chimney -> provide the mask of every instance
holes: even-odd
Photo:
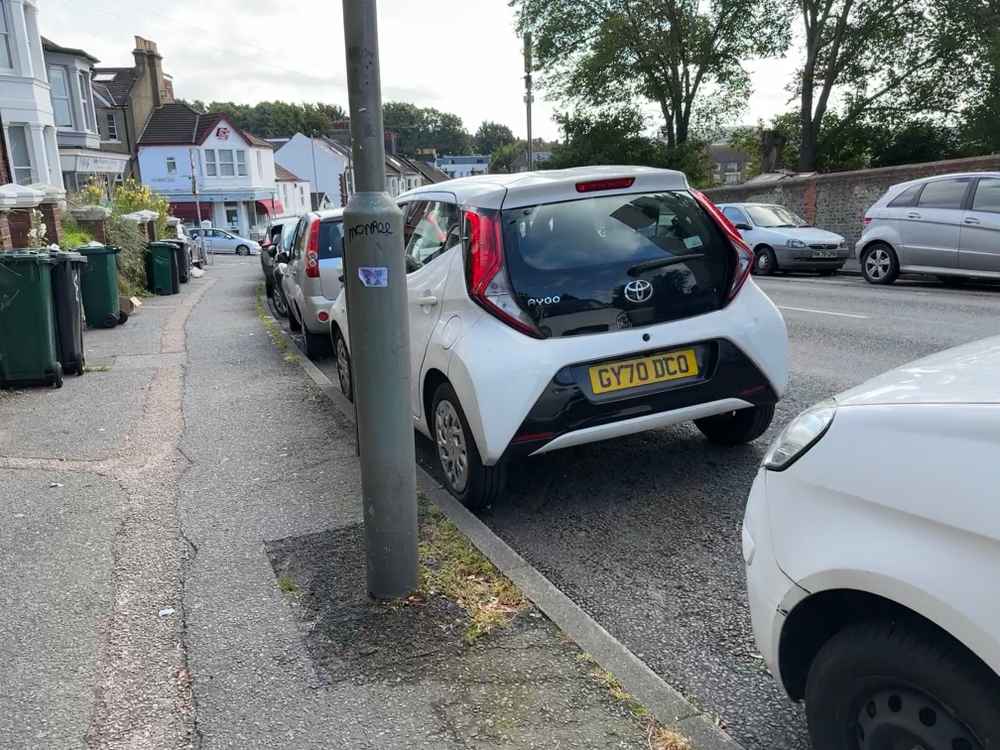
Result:
[[[158,53],[157,43],[139,36],[135,36],[135,48],[133,54],[136,61],[136,66],[141,74],[148,65],[150,86],[154,109],[172,100],[172,90],[168,96],[168,90],[162,70],[161,57]]]

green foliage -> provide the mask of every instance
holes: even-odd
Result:
[[[685,0],[511,0],[517,11],[520,31],[534,34],[536,62],[543,75],[543,85],[562,100],[584,107],[631,106],[641,99],[656,103],[664,120],[664,134],[668,145],[682,144],[691,137],[692,125],[700,116],[711,120],[740,111],[748,93],[749,78],[742,61],[751,58],[765,58],[781,54],[789,45],[788,3],[783,0],[715,0],[711,3]]]
[[[500,123],[485,120],[480,126],[473,138],[473,150],[480,154],[492,154],[499,148],[515,143],[517,139],[509,127]]]
[[[398,147],[401,153],[407,156],[417,157],[420,150],[434,149],[439,154],[459,155],[472,153],[472,139],[459,116],[432,108],[422,108],[410,103],[402,102],[386,102],[383,107],[384,128],[399,135]]]
[[[492,151],[489,171],[492,173],[509,173],[514,171],[514,162],[520,157],[526,153],[527,142],[523,140],[516,140],[516,141],[499,147]]]
[[[706,185],[710,177],[711,167],[704,144],[693,140],[671,147],[662,141],[644,135],[645,119],[638,110],[628,107],[607,108],[594,113],[584,111],[571,114],[558,114],[556,118],[564,134],[564,142],[554,147],[552,159],[539,166],[545,169],[557,169],[579,166],[609,164],[640,165],[683,170],[693,185]]]
[[[123,215],[142,210],[151,210],[157,212],[156,228],[157,236],[165,235],[166,228],[166,222],[169,215],[170,204],[166,198],[154,192],[147,186],[140,183],[133,178],[129,178],[115,188],[112,195],[111,208],[114,215]]]
[[[299,104],[280,101],[262,102],[252,105],[213,101],[207,103],[198,100],[188,103],[200,112],[219,112],[227,114],[236,126],[262,138],[287,137],[298,133],[331,136],[342,127],[348,115],[341,106],[316,102]]]
[[[123,219],[119,213],[113,213],[106,223],[107,244],[120,248],[121,252],[118,256],[119,278],[119,289],[122,294],[128,296],[142,296],[146,294],[145,287],[146,278],[145,273],[144,253],[147,242],[145,237],[134,222]]]

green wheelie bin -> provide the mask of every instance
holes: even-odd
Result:
[[[86,257],[88,262],[83,268],[81,276],[81,289],[87,325],[92,328],[111,328],[127,320],[127,315],[121,312],[119,302],[117,256],[120,251],[117,247],[94,244],[80,247],[76,251]]]
[[[57,356],[52,290],[51,268],[53,263],[48,251],[40,252],[21,250],[10,252],[0,252],[0,387],[46,384],[62,387],[63,371]]]
[[[83,308],[80,288],[82,269],[88,259],[81,254],[73,252],[51,251],[49,256],[53,259],[52,274],[52,291],[56,337],[57,355],[64,373],[83,374],[85,365],[83,342]]]
[[[159,295],[167,295],[179,293],[179,270],[176,246],[166,242],[152,242],[147,245],[145,259],[147,275],[147,290]]]

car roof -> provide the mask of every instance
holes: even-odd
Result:
[[[317,217],[322,221],[331,219],[338,220],[343,220],[344,210],[342,207],[337,209],[323,209],[310,212],[310,215]]]
[[[1000,390],[996,387],[1000,378],[1000,335],[940,352],[889,371],[837,396],[836,401],[844,406],[884,404],[944,403],[961,404],[1000,404]]]
[[[895,184],[891,186],[888,190],[893,191],[897,189],[937,181],[951,179],[973,178],[980,177],[996,178],[1000,179],[1000,172],[981,171],[979,172],[965,172],[933,175]]]
[[[414,200],[426,195],[446,193],[453,195],[459,203],[475,205],[486,208],[513,207],[593,197],[602,193],[579,193],[576,185],[582,182],[620,178],[634,178],[633,184],[626,188],[616,188],[608,192],[616,194],[642,193],[660,190],[689,190],[687,179],[680,171],[628,165],[604,165],[506,174],[488,174],[459,178],[417,188],[401,195],[398,200]]]

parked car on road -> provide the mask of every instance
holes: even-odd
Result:
[[[311,211],[301,218],[296,225],[290,251],[283,260],[288,264],[282,275],[282,288],[288,307],[289,326],[292,330],[304,332],[306,355],[314,359],[330,352],[330,311],[342,288],[341,278],[343,273],[343,209]]]
[[[215,228],[209,229],[194,228],[189,231],[193,239],[200,239],[203,235],[206,253],[223,254],[234,253],[238,255],[257,255],[260,251],[260,246],[256,241],[241,237],[225,230]]]
[[[871,748],[979,749],[1000,747],[1000,603],[993,586],[1000,575],[1000,516],[997,459],[1000,454],[1000,341],[997,337],[947,351],[894,370],[804,412],[786,427],[767,452],[751,492],[743,528],[743,550],[755,637],[769,668],[793,699],[804,699],[815,750],[864,750]]]
[[[767,275],[780,271],[814,271],[822,275],[831,275],[841,268],[847,260],[849,252],[845,238],[837,234],[811,226],[806,221],[783,206],[774,204],[752,203],[730,203],[718,205],[724,214],[736,227],[755,253],[754,274]]]
[[[288,252],[291,248],[291,242],[300,217],[295,216],[278,218],[272,220],[265,233],[265,237],[261,246],[260,258],[267,296],[273,299],[275,287],[275,256],[280,252]]]
[[[788,345],[784,320],[769,298],[749,279],[753,254],[713,205],[678,172],[648,168],[604,166],[532,173],[470,177],[416,189],[401,196],[407,256],[413,415],[416,429],[434,439],[442,472],[450,492],[473,508],[489,504],[501,494],[507,461],[692,420],[711,441],[732,445],[754,440],[766,430],[787,383]],[[341,294],[333,308],[332,333],[343,392],[353,394],[345,298]]]
[[[960,283],[970,278],[1000,279],[1000,172],[980,172],[929,177],[892,186],[866,213],[864,219],[865,228],[856,248],[863,275],[871,284],[892,284],[901,273],[924,273],[936,275],[947,283]]]

